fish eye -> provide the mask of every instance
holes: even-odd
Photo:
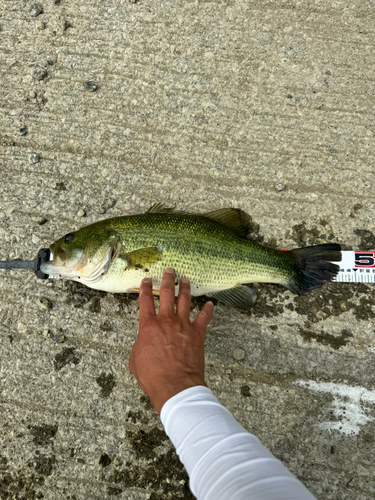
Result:
[[[65,234],[64,241],[64,242],[68,244],[69,243],[73,240],[74,236],[74,233],[70,233],[66,235]]]

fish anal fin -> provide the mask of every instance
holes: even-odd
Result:
[[[222,224],[226,226],[236,233],[239,236],[245,238],[249,234],[252,223],[251,217],[240,209],[230,208],[224,208],[203,214],[203,216],[210,219]]]
[[[148,248],[143,248],[127,253],[122,256],[128,263],[128,268],[137,268],[145,270],[147,269],[154,263],[161,258],[162,252],[158,248],[154,247],[146,247]]]
[[[244,285],[240,285],[233,288],[217,292],[207,294],[207,297],[214,298],[228,306],[244,311],[249,311],[253,307],[255,303],[257,298],[257,294],[255,290]]]

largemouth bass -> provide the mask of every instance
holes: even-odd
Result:
[[[322,286],[324,282],[329,281],[338,273],[340,267],[330,261],[341,261],[341,249],[339,244],[326,244],[287,251],[281,251],[266,247],[247,239],[249,218],[243,211],[236,209],[222,209],[200,215],[176,211],[161,204],[156,204],[143,214],[112,218],[95,223],[65,235],[50,246],[53,260],[40,266],[44,273],[80,282],[92,288],[114,293],[139,292],[141,280],[147,276],[153,281],[153,293],[158,294],[163,273],[166,268],[173,268],[176,276],[176,296],[178,292],[178,280],[183,277],[190,279],[192,296],[206,295],[238,309],[247,310],[254,304],[254,292],[243,284],[258,282],[281,284],[294,293],[299,294]]]

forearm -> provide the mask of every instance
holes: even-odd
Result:
[[[217,400],[207,387],[197,386],[186,390],[169,399],[163,407],[160,415],[163,425],[190,477],[190,488],[199,500],[266,500],[314,500],[313,495],[265,448],[255,436],[247,432]]]

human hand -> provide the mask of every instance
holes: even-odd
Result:
[[[151,280],[146,278],[141,283],[139,299],[139,330],[137,339],[133,347],[129,363],[129,369],[136,379],[141,389],[149,396],[154,407],[159,414],[165,402],[173,396],[187,388],[199,385],[206,385],[204,379],[204,340],[207,326],[212,317],[214,308],[212,301],[206,303],[193,322],[190,322],[189,316],[191,297],[189,280],[182,278],[180,282],[176,314],[174,310],[175,286],[175,278],[173,269],[167,269],[164,273],[160,289],[160,307],[159,312],[156,316]]]

